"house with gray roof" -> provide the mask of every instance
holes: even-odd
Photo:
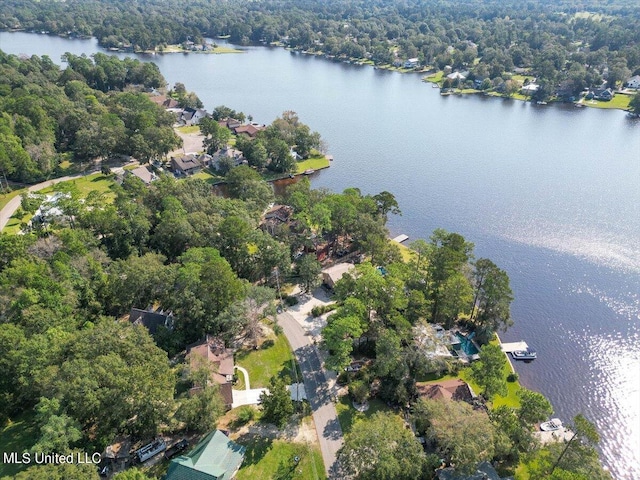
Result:
[[[174,458],[171,462],[164,480],[229,480],[234,478],[244,459],[245,447],[238,444],[229,439],[222,431],[216,430],[206,436],[187,454]]]

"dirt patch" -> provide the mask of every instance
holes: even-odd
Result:
[[[318,443],[318,437],[312,417],[306,417],[299,421],[297,416],[296,421],[292,421],[282,429],[280,429],[273,425],[256,422],[251,423],[241,427],[235,431],[231,432],[231,438],[235,439],[247,436],[283,440],[298,443]],[[223,425],[227,428],[232,421],[232,418],[225,422],[221,420],[218,425],[218,428],[225,428]]]

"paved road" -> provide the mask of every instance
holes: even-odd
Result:
[[[284,312],[278,315],[278,323],[282,328],[295,354],[301,369],[305,388],[312,410],[326,472],[330,479],[340,479],[337,457],[337,453],[343,444],[343,433],[339,423],[333,399],[333,394],[330,390],[316,347],[311,344],[302,327],[289,313]]]

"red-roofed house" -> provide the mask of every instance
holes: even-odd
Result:
[[[426,383],[420,382],[416,384],[417,391],[420,397],[425,398],[451,401],[449,400],[462,401],[470,403],[473,401],[474,395],[468,384],[459,379],[451,379],[435,383]]]

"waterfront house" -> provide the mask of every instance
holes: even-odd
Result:
[[[238,135],[243,134],[248,136],[251,138],[255,138],[258,132],[265,129],[265,125],[261,125],[253,123],[246,124],[240,125],[234,128],[234,133]]]
[[[182,113],[179,122],[185,125],[198,125],[201,119],[207,117],[208,113],[203,109],[185,108]]]
[[[234,167],[246,163],[247,161],[242,152],[228,145],[223,148],[215,152],[212,157],[210,163],[213,168],[219,169],[220,161],[226,158],[231,159]]]
[[[234,365],[233,350],[225,347],[224,341],[220,338],[207,335],[205,339],[187,346],[187,358],[190,370],[194,371],[204,364],[210,368],[210,382],[217,383],[220,387],[220,392],[227,408],[231,408],[233,401],[232,386],[234,371]],[[200,390],[203,386],[199,385],[195,385],[189,392],[193,394]]]
[[[469,74],[469,72],[465,71],[459,72],[461,71],[456,71],[446,75],[446,78],[452,81],[458,80],[461,81],[465,81]]]
[[[234,442],[218,429],[205,436],[189,453],[174,458],[170,464],[164,480],[229,480],[234,478],[244,459],[245,447]]]
[[[189,154],[184,156],[171,158],[171,166],[173,171],[178,174],[186,176],[191,175],[197,173],[202,170],[202,165],[198,159],[194,154]]]
[[[609,101],[613,99],[614,95],[613,91],[609,88],[598,88],[593,91],[593,98],[597,100],[605,101]]]
[[[155,335],[160,327],[163,327],[169,330],[173,330],[174,320],[173,313],[169,311],[165,311],[161,309],[155,309],[152,307],[148,307],[145,309],[132,308],[129,315],[129,321],[135,325],[142,325],[148,330],[151,335]]]
[[[419,62],[418,58],[409,58],[411,59],[407,59],[404,63],[404,68],[408,69],[410,68],[414,68],[418,67],[419,63]]]
[[[528,83],[530,84],[524,85],[521,89],[521,93],[524,95],[530,96],[537,92],[539,90],[540,86],[538,84],[532,83]]]
[[[640,89],[640,75],[635,75],[626,81],[626,87],[632,89]]]

